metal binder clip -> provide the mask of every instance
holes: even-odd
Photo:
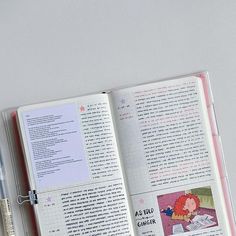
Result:
[[[27,202],[30,202],[31,206],[32,205],[38,204],[38,199],[37,195],[36,190],[30,190],[32,191],[28,191],[28,195],[24,196],[22,195],[18,195],[17,198],[17,203],[21,205]]]

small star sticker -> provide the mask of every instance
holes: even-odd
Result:
[[[85,110],[85,108],[82,104],[80,107],[80,112],[84,112]]]
[[[139,200],[140,204],[144,204],[144,199],[142,198]]]

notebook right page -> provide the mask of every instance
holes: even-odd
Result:
[[[181,234],[198,236],[223,235],[228,236],[233,234],[230,229],[228,216],[214,147],[202,80],[196,75],[182,78],[174,79],[117,90],[111,93],[121,152],[133,208],[133,215],[139,235],[145,235],[152,236]]]

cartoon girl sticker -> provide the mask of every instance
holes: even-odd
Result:
[[[167,207],[167,209],[163,209],[162,208],[161,213],[165,213],[166,215],[171,217],[171,219],[176,220],[184,220],[188,222],[190,222],[193,217],[193,216],[197,215],[197,210],[200,206],[200,200],[197,195],[195,195],[190,193],[181,196],[175,201],[174,208],[173,208],[170,206]]]

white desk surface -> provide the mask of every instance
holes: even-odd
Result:
[[[92,0],[45,0],[35,1],[1,0],[0,6],[0,110],[24,104],[75,96],[104,89],[133,83],[137,83],[205,70],[209,71],[211,80],[220,132],[222,137],[227,167],[231,186],[234,205],[236,206],[236,173],[235,169],[236,163],[236,91],[236,12],[236,1],[188,0],[173,1],[143,0]]]

